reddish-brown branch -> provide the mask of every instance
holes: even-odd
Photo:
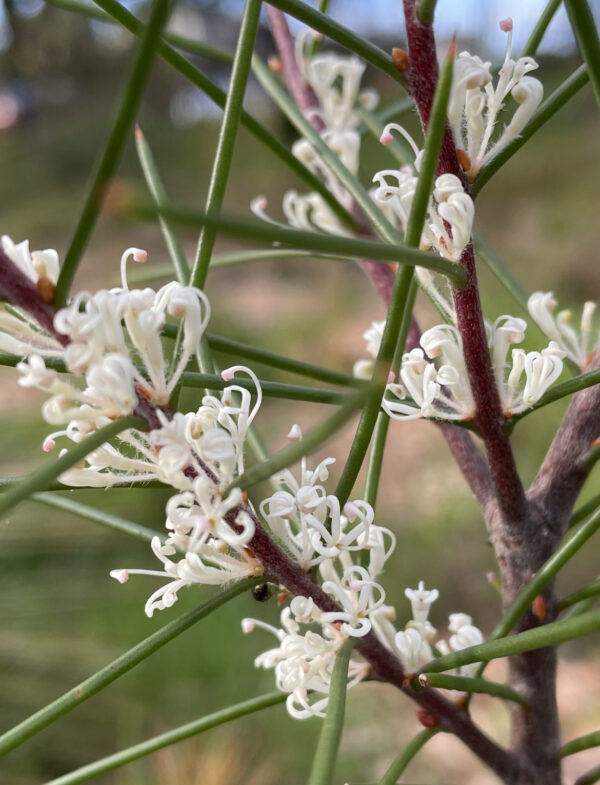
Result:
[[[497,501],[503,516],[504,524],[515,533],[523,533],[528,524],[529,514],[524,489],[520,479],[509,438],[504,429],[504,417],[490,356],[479,294],[473,247],[470,242],[461,258],[461,265],[467,274],[467,283],[463,289],[454,289],[454,300],[457,317],[457,325],[462,339],[465,364],[476,409],[476,421],[486,449],[490,471],[495,488]]]
[[[459,262],[467,274],[467,283],[463,288],[453,290],[457,317],[457,325],[463,341],[463,349],[467,371],[477,413],[477,423],[484,442],[498,502],[507,526],[521,530],[527,525],[528,513],[525,492],[519,477],[509,439],[503,429],[504,418],[489,353],[479,293],[473,248],[469,243]],[[425,130],[428,122],[439,71],[432,25],[424,25],[418,17],[416,0],[404,0],[409,59],[408,77],[412,96]],[[450,173],[460,177],[467,188],[466,180],[457,160],[455,146],[450,129],[446,123],[437,169],[438,174]]]

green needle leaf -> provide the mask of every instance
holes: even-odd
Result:
[[[136,147],[141,167],[148,187],[156,205],[160,207],[168,202],[167,195],[150,148],[141,129],[137,127],[135,136]],[[179,282],[186,285],[189,278],[189,267],[180,241],[167,220],[163,217],[159,217],[160,226]]]
[[[117,108],[113,124],[96,164],[80,216],[68,247],[58,278],[55,297],[56,306],[61,307],[65,305],[75,273],[99,215],[107,187],[116,170],[133,125],[150,72],[162,28],[166,22],[169,10],[169,0],[154,0],[149,22],[145,29],[129,76]]]
[[[558,757],[560,759],[572,754],[595,747],[600,746],[600,731],[596,731],[584,736],[574,739],[566,744],[559,750]]]
[[[391,56],[359,35],[318,11],[306,3],[296,0],[270,0],[270,4],[304,23],[308,26],[340,44],[388,75],[406,88],[406,79],[393,64]]]
[[[550,0],[542,12],[521,52],[520,57],[535,56],[540,43],[548,27],[560,5],[562,0]]]
[[[592,611],[575,617],[554,622],[500,639],[488,641],[435,659],[423,666],[421,673],[435,673],[453,669],[469,663],[486,663],[491,660],[551,646],[600,631],[600,611]]]
[[[337,654],[332,675],[326,716],[323,722],[321,733],[317,745],[311,771],[307,785],[332,785],[336,760],[344,722],[349,662],[353,648],[356,642],[355,638],[348,638]]]
[[[573,527],[586,518],[600,507],[600,494],[597,494],[576,510],[571,517],[570,523],[570,527]]]
[[[217,217],[178,207],[149,208],[144,206],[136,206],[123,211],[123,215],[145,220],[155,220],[157,213],[183,225],[192,227],[211,226],[220,229],[229,235],[242,237],[247,240],[266,241],[288,245],[307,250],[318,250],[329,253],[368,258],[373,261],[387,263],[395,261],[405,265],[420,266],[445,274],[457,287],[465,284],[465,275],[460,266],[433,253],[425,252],[405,246],[359,238],[351,238],[276,227],[266,223],[222,215]]]
[[[426,729],[417,734],[401,751],[398,756],[394,760],[380,781],[379,785],[396,785],[397,780],[401,776],[408,765],[425,744],[439,731],[438,727],[433,729]]]
[[[600,578],[573,592],[559,602],[558,609],[561,611],[578,603],[589,598],[597,598],[600,594]]]
[[[321,253],[317,251],[310,252],[296,249],[265,249],[261,250],[239,251],[229,253],[213,254],[210,264],[211,271],[222,268],[254,262],[274,259],[291,260],[304,258],[313,259],[319,258],[334,261],[355,263],[354,258]],[[172,265],[168,264],[146,265],[135,266],[128,274],[129,285],[137,285],[166,278],[172,275]]]
[[[477,255],[486,265],[499,282],[521,307],[524,312],[528,314],[527,301],[527,294],[519,282],[506,267],[498,256],[494,253],[480,236],[474,233],[473,236],[473,244]]]
[[[600,508],[580,528],[569,533],[555,552],[545,563],[536,574],[527,586],[504,615],[490,636],[492,640],[507,635],[527,610],[536,597],[540,594],[560,570],[593,535],[600,527]],[[539,629],[546,629],[548,625]]]
[[[361,381],[353,376],[305,362],[279,355],[251,345],[208,333],[206,337],[210,348],[215,351],[237,356],[285,371],[327,383],[342,385],[346,387],[359,387],[363,385]]]
[[[382,468],[384,451],[389,427],[390,418],[384,411],[379,412],[373,434],[372,444],[365,484],[365,491],[364,500],[375,509],[379,482]]]
[[[600,779],[600,766],[597,766],[585,774],[580,777],[575,781],[574,785],[595,785]]]
[[[284,702],[287,696],[279,692],[273,692],[232,706],[186,724],[80,768],[70,773],[57,778],[47,783],[47,785],[75,785],[120,767],[163,748],[205,731],[239,718]]]
[[[241,117],[243,101],[247,83],[262,4],[262,0],[246,0],[227,96],[221,127],[210,180],[205,212],[217,216],[221,209],[231,167],[236,137]],[[189,285],[204,288],[216,236],[216,229],[212,227],[202,227]]]
[[[581,56],[585,64],[598,107],[600,108],[600,41],[595,20],[588,3],[584,0],[565,0],[565,5]]]
[[[42,492],[33,494],[30,499],[40,503],[87,519],[112,529],[129,535],[149,543],[155,535],[164,540],[164,535],[153,529],[104,511],[92,506],[75,501],[66,496],[53,493]],[[64,486],[60,486],[63,491]]]
[[[320,403],[341,405],[349,401],[352,393],[325,389],[260,380],[263,396]],[[214,390],[223,390],[232,383],[224,381],[220,375],[191,372],[184,372],[182,376],[182,383],[184,387],[203,388]],[[255,387],[251,379],[235,378],[235,385],[254,391]]]
[[[4,515],[10,510],[33,493],[37,491],[43,490],[63,473],[85,458],[88,454],[123,431],[131,428],[146,429],[146,422],[142,418],[132,415],[112,422],[88,436],[82,441],[73,445],[66,453],[56,460],[44,464],[29,475],[20,483],[0,495],[0,516]]]
[[[0,755],[7,753],[104,688],[199,621],[212,613],[230,600],[264,580],[264,577],[248,579],[237,583],[227,589],[220,592],[203,604],[171,621],[124,653],[93,675],[35,713],[0,737]]]
[[[528,704],[525,698],[515,690],[509,686],[486,680],[481,678],[469,677],[464,677],[433,673],[423,673],[418,680],[420,686],[456,690],[468,693],[488,694],[521,704],[527,706]]]
[[[419,0],[417,12],[420,21],[425,25],[431,25],[433,22],[437,0]]]

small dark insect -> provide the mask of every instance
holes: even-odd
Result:
[[[271,589],[268,583],[264,583],[256,586],[252,588],[252,594],[255,600],[259,602],[265,602],[269,600],[272,595]]]

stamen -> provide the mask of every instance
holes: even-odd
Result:
[[[145,263],[147,260],[147,251],[134,247],[130,247],[122,255],[120,264],[122,287],[127,290],[129,288],[127,283],[126,270],[127,263],[129,256],[132,256],[133,260],[138,263]]]
[[[388,123],[384,129],[380,141],[384,144],[389,144],[392,139],[391,132],[395,131],[401,134],[409,144],[415,155],[415,159],[419,156],[420,150],[411,136],[402,126],[396,123]]]

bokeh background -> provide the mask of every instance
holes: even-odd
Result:
[[[90,523],[29,502],[0,523],[0,726],[6,729],[74,685],[176,615],[210,595],[196,588],[182,593],[177,607],[146,619],[142,605],[156,582],[140,577],[121,587],[107,576],[110,568],[156,565],[148,547]],[[132,37],[115,28],[32,0],[7,0],[0,8],[0,231],[19,241],[28,237],[32,248],[66,248],[99,144],[103,138],[132,50]],[[276,621],[278,607],[241,597],[188,632],[0,762],[0,785],[32,785],[214,710],[274,688],[272,674],[253,670],[253,657],[273,643],[265,633],[242,638],[239,621],[245,614]],[[489,183],[477,203],[476,227],[528,290],[554,289],[565,307],[600,295],[598,268],[598,119],[590,89],[584,89]],[[398,607],[400,624],[409,607],[402,590],[422,579],[441,590],[431,620],[443,631],[448,612],[465,611],[488,633],[499,616],[499,598],[485,576],[495,566],[479,513],[434,426],[423,423],[392,423],[377,511],[377,521],[396,530],[400,544],[384,578],[389,600]],[[280,263],[264,262],[212,272],[206,288],[214,309],[211,331],[348,372],[365,351],[361,335],[372,320],[384,318],[383,307],[357,267],[303,259]],[[294,722],[280,709],[272,709],[159,753],[96,780],[103,785],[297,785],[305,781],[319,721]],[[173,201],[200,209],[204,204],[220,116],[204,96],[161,62],[157,61],[139,119]],[[352,692],[337,782],[375,782],[401,746],[419,730],[413,706],[392,690],[370,683]],[[439,0],[438,22],[441,41],[457,30],[461,47],[499,61],[505,41],[496,24],[507,15],[514,16],[516,51],[528,35],[542,4],[536,1],[490,2]],[[0,473],[18,477],[46,460],[40,445],[49,429],[40,418],[41,395],[18,387],[13,370],[0,368]],[[148,249],[151,263],[168,261],[159,228],[103,217],[96,229],[77,280],[79,288],[115,285],[121,251],[132,244]],[[560,694],[566,739],[595,729],[600,719],[597,644],[587,639],[562,650]],[[247,215],[252,197],[267,194],[270,213],[277,215],[282,193],[299,183],[241,129],[226,199],[227,210]],[[406,773],[406,781],[483,785],[496,781],[455,740],[438,735]],[[178,2],[170,28],[230,50],[234,46],[242,0]],[[332,0],[332,15],[389,50],[404,40],[400,0]],[[76,491],[76,498],[161,530],[165,490]],[[513,436],[524,481],[531,480],[565,408],[557,403],[521,422]],[[540,76],[548,93],[580,63],[562,8],[540,49]],[[267,402],[257,420],[258,431],[271,448],[280,448],[293,421],[305,428],[328,413],[325,406]],[[245,105],[289,144],[296,135],[252,81]],[[566,592],[596,577],[598,548],[593,541],[559,580]],[[144,182],[131,141],[114,184],[122,195],[145,196]],[[522,312],[482,267],[481,276],[486,316]],[[507,739],[507,708],[481,697],[474,701],[475,716],[500,739]],[[364,183],[392,160],[374,140],[364,137],[361,174]],[[364,81],[380,90],[382,104],[398,99],[398,86],[368,69]],[[326,449],[343,461],[354,430],[351,423]],[[567,759],[572,775],[600,762],[594,750]],[[198,61],[225,88],[228,71],[217,63]],[[265,25],[259,34],[258,51],[266,57],[275,50]],[[430,307],[420,300],[416,313],[424,327],[435,323]],[[597,474],[587,483],[581,502],[598,492]],[[196,236],[181,233],[189,259],[193,256]],[[530,326],[529,346],[538,346],[542,336]],[[416,118],[408,113],[401,120],[417,134]],[[258,368],[264,378],[285,379],[266,368]],[[241,247],[220,238],[218,251]],[[501,662],[492,675],[502,678]]]

